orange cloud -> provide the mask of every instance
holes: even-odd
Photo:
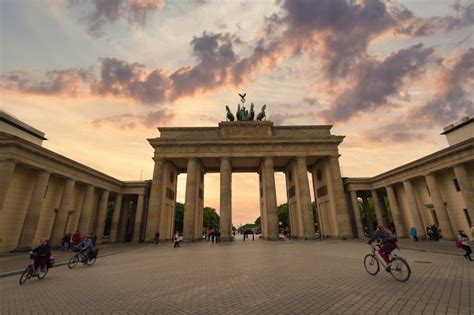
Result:
[[[154,128],[158,125],[162,126],[167,124],[173,120],[175,114],[170,114],[163,110],[156,110],[149,113],[145,115],[141,115],[130,113],[121,114],[97,119],[91,122],[92,126],[96,128],[100,128],[107,125],[123,130],[134,129],[141,127],[149,129]]]

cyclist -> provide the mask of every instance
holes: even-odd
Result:
[[[391,267],[391,263],[389,257],[390,253],[397,247],[397,239],[395,235],[387,228],[382,225],[378,225],[376,231],[368,241],[368,244],[372,244],[376,239],[380,244],[379,253],[387,265],[386,269],[389,273]]]
[[[81,246],[82,246],[81,251],[83,252],[86,259],[85,263],[86,262],[88,262],[90,258],[91,251],[93,250],[93,245],[92,241],[87,234],[84,238],[84,240],[78,245]]]
[[[39,246],[32,250],[32,257],[34,261],[34,274],[37,275],[38,273],[38,267],[44,268],[44,267],[48,262],[49,259],[51,255],[51,247],[48,239],[44,239],[39,245]]]

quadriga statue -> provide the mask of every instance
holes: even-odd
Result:
[[[265,113],[266,105],[265,103],[262,107],[261,111],[260,112],[257,116],[257,121],[261,121],[266,120],[266,115]]]
[[[227,120],[229,121],[233,121],[235,120],[234,116],[230,110],[231,109],[227,106],[226,105],[227,116]]]
[[[253,121],[255,116],[254,108],[254,104],[252,102],[251,104],[249,116],[249,120],[248,118],[249,121]]]

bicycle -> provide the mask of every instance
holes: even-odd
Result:
[[[380,248],[380,244],[375,245],[371,245],[371,253],[364,257],[364,266],[367,272],[371,275],[375,276],[380,270],[380,264],[385,267],[386,271],[390,273],[394,279],[400,282],[405,282],[409,279],[411,274],[411,270],[408,264],[405,259],[395,254],[391,254],[390,257],[391,266],[389,268],[382,259],[381,260],[375,251]],[[398,247],[396,249],[400,250]]]
[[[90,251],[89,255],[89,259],[87,259],[85,255],[83,250],[82,250],[73,256],[72,256],[68,262],[68,266],[70,270],[76,267],[79,262],[81,262],[86,265],[89,266],[93,265],[96,262],[98,249],[94,249]]]
[[[44,279],[49,271],[49,267],[50,263],[48,262],[43,268],[39,268],[38,272],[36,275],[34,272],[34,254],[30,254],[30,263],[26,268],[21,275],[19,280],[19,284],[22,285],[29,279],[33,277],[37,277],[40,280]]]

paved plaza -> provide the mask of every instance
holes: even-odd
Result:
[[[407,259],[412,269],[412,276],[407,283],[396,282],[388,273],[382,272],[375,276],[367,275],[361,260],[368,252],[369,246],[359,241],[281,241],[271,242],[258,240],[244,242],[240,241],[212,245],[206,242],[182,244],[182,248],[174,249],[170,243],[161,243],[157,246],[147,245],[118,254],[99,258],[96,265],[89,267],[79,266],[72,271],[65,266],[53,268],[44,280],[31,280],[21,287],[18,283],[19,275],[0,278],[0,313],[27,313],[31,312],[50,313],[185,313],[208,314],[212,313],[249,314],[353,314],[398,314],[433,314],[474,314],[474,262],[465,261],[462,256],[404,249],[398,254]]]

